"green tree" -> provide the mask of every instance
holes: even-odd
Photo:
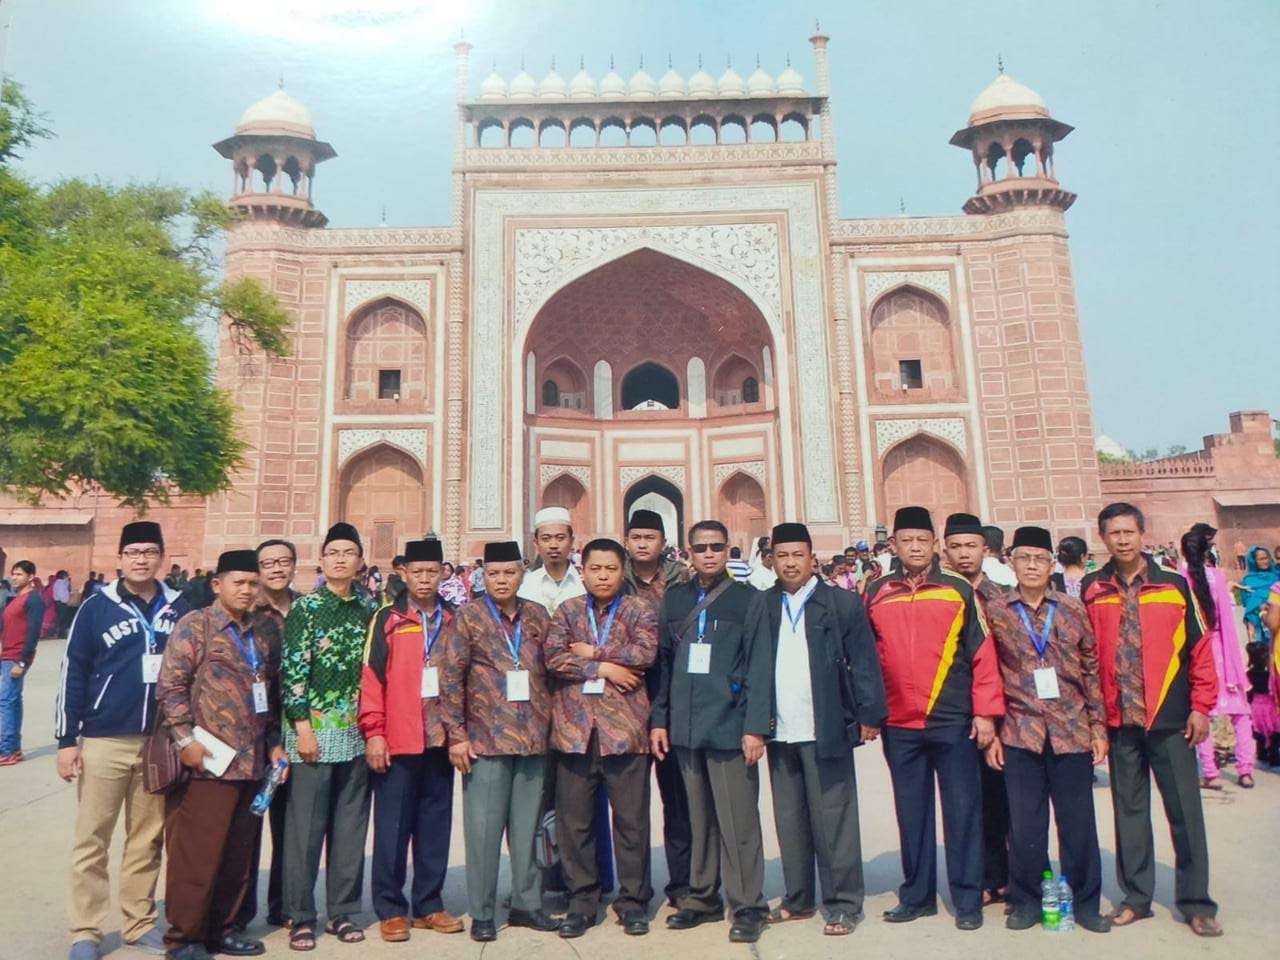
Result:
[[[200,325],[213,320],[225,323],[237,348],[278,354],[286,350],[286,312],[256,280],[221,281],[215,246],[235,215],[217,197],[159,185],[116,186],[72,180],[46,187],[30,182],[12,169],[11,161],[48,132],[19,85],[7,80],[0,89],[0,437],[0,484],[36,499],[43,494],[62,495],[73,485],[96,486],[139,508],[150,498],[164,502],[172,492],[208,494],[226,487],[245,449],[235,430],[233,401],[214,384],[212,355],[200,335]]]

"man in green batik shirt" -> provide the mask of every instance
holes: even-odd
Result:
[[[292,923],[290,944],[294,949],[311,950],[316,942],[316,911],[314,893],[322,849],[327,842],[326,876],[327,932],[347,944],[365,939],[351,918],[362,910],[364,849],[369,815],[367,768],[364,758],[364,742],[356,723],[365,637],[375,606],[353,587],[363,557],[359,534],[350,524],[336,523],[329,531],[320,550],[324,587],[295,601],[286,619],[282,665],[282,698],[286,752],[291,763],[291,790],[285,829],[285,910]]]

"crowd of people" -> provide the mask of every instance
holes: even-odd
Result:
[[[568,512],[548,507],[535,516],[532,559],[513,541],[490,542],[471,567],[448,564],[439,538],[410,541],[387,576],[365,565],[360,531],[339,522],[324,537],[314,590],[296,592],[297,550],[281,539],[222,554],[202,596],[163,569],[164,535],[156,522],[133,521],[120,532],[120,576],[84,596],[71,623],[56,698],[57,773],[78,787],[68,898],[72,960],[98,958],[109,901],[108,847],[125,808],[118,888],[126,944],[178,960],[263,954],[265,945],[247,932],[258,912],[257,870],[266,831],[271,836],[265,922],[289,928],[289,948],[309,952],[321,934],[359,943],[367,832],[373,820],[372,900],[382,940],[463,932],[463,920],[443,902],[456,778],[461,780],[469,936],[483,943],[498,937],[500,854],[505,837],[511,867],[505,923],[576,939],[598,923],[605,897],[627,935],[647,935],[651,920],[650,804],[655,782],[661,807],[669,931],[729,920],[729,940],[754,943],[768,926],[822,915],[824,935],[850,935],[863,918],[864,882],[854,750],[879,739],[890,774],[904,881],[884,922],[906,923],[937,913],[935,791],[940,794],[948,882],[958,930],[980,929],[984,907],[1003,902],[1009,929],[1037,926],[1052,807],[1078,925],[1098,934],[1151,917],[1155,875],[1150,786],[1154,776],[1174,841],[1176,907],[1195,935],[1219,937],[1200,790],[1223,786],[1210,718],[1232,728],[1238,785],[1252,788],[1255,738],[1266,763],[1277,763],[1280,588],[1266,549],[1250,552],[1239,588],[1254,617],[1245,662],[1213,528],[1197,523],[1176,548],[1147,549],[1141,511],[1116,502],[1097,517],[1108,560],[1097,565],[1083,540],[1020,526],[1006,551],[1001,531],[966,513],[947,516],[940,537],[926,507],[898,509],[890,538],[821,560],[803,523],[781,523],[743,559],[718,519],[694,523],[680,552],[668,545],[661,516],[635,510],[621,538],[576,543]],[[4,611],[0,764],[21,761],[21,688],[46,612],[34,565],[21,559],[10,570],[14,592]],[[1104,914],[1100,852],[1093,797],[1094,768],[1108,765],[1121,902]],[[776,908],[765,899],[759,765],[767,762],[785,890]],[[165,932],[158,928],[156,881],[166,863]],[[322,929],[315,899],[323,852],[326,918]]]

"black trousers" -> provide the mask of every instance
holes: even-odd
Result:
[[[1169,824],[1175,855],[1175,904],[1185,916],[1216,916],[1217,906],[1208,893],[1208,851],[1195,750],[1186,741],[1181,730],[1150,732],[1138,727],[1111,728],[1109,763],[1115,818],[1118,881],[1124,893],[1123,903],[1141,912],[1149,909],[1154,894],[1155,858],[1151,816],[1151,775],[1155,777]]]
[[[692,847],[690,812],[685,784],[675,752],[671,750],[664,759],[653,763],[663,811],[663,843],[668,872],[668,882],[663,890],[666,897],[678,901],[689,894]]]
[[[450,847],[454,772],[445,747],[436,747],[419,754],[391,756],[387,772],[371,774],[374,797],[373,819],[374,833],[371,886],[374,910],[380,921],[400,917],[423,917],[443,910],[441,895],[447,871]],[[404,894],[410,845],[413,852],[413,876],[410,902]]]
[[[244,900],[236,919],[237,926],[247,928],[257,916],[258,902],[257,894],[259,866],[261,862],[262,841],[264,830],[269,829],[271,837],[271,860],[269,868],[267,898],[267,917],[271,920],[280,921],[284,920],[283,893],[284,865],[284,828],[290,783],[286,781],[277,787],[266,817],[259,819],[268,821],[265,825],[261,823],[255,825],[252,867]]]
[[[983,889],[994,892],[1006,888],[1010,880],[1010,805],[1007,791],[1005,774],[990,767],[979,754],[982,796],[983,860]]]
[[[1004,777],[1008,792],[1011,830],[1010,863],[1010,900],[1016,910],[1039,911],[1043,871],[1050,869],[1048,842],[1050,801],[1057,830],[1061,871],[1072,887],[1077,916],[1098,916],[1101,890],[1101,864],[1092,791],[1092,758],[1088,753],[1055,754],[1047,742],[1043,754],[1006,746]]]
[[[977,754],[969,737],[968,723],[917,729],[885,727],[882,737],[893,788],[899,832],[904,881],[898,892],[901,904],[912,908],[935,903],[937,882],[935,803],[935,776],[941,797],[945,851],[950,892],[957,915],[975,914],[981,911],[982,853],[981,788]]]
[[[596,853],[596,863],[602,895],[608,895],[614,890],[615,880],[614,876],[612,839],[609,821],[609,801],[606,789],[601,785],[596,792],[596,817],[595,821]],[[555,751],[548,751],[544,765],[543,812],[555,809],[556,773],[556,759],[558,755]],[[543,893],[563,893],[567,891],[561,864],[557,862],[551,867],[543,871]]]
[[[647,911],[652,896],[650,852],[650,789],[647,754],[600,755],[597,735],[593,732],[585,754],[557,753],[556,827],[562,869],[570,900],[569,911],[594,918],[600,904],[601,886],[596,857],[596,794],[602,784],[607,790],[612,811],[613,844],[617,870],[618,896],[613,905],[619,915],[635,909]]]

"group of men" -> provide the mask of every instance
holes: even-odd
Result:
[[[485,545],[482,596],[459,608],[440,598],[441,541],[410,541],[404,551],[404,589],[378,610],[353,584],[364,558],[359,532],[342,522],[327,531],[320,553],[324,585],[302,597],[291,589],[297,551],[278,539],[218,558],[212,606],[195,611],[156,577],[165,547],[157,524],[132,522],[120,536],[121,578],[83,604],[70,633],[57,700],[58,773],[80,783],[70,888],[72,960],[97,958],[108,897],[107,850],[120,808],[127,810],[119,887],[126,943],[179,960],[262,954],[264,945],[244,932],[257,910],[256,873],[263,829],[250,806],[269,769],[283,782],[269,808],[272,853],[266,920],[290,927],[289,947],[306,952],[318,944],[315,887],[326,848],[326,935],[358,943],[367,823],[373,818],[372,896],[383,940],[407,941],[414,930],[461,933],[464,923],[443,906],[455,776],[461,775],[470,937],[482,943],[497,938],[498,871],[504,835],[511,863],[508,924],[579,938],[598,922],[613,852],[619,889],[611,907],[627,935],[647,934],[651,917],[650,770],[653,766],[663,811],[670,930],[729,920],[729,940],[753,943],[768,925],[823,915],[825,935],[850,935],[863,916],[864,887],[854,749],[880,738],[891,775],[904,878],[888,923],[936,914],[935,789],[940,790],[948,876],[958,929],[979,929],[985,903],[1008,898],[1007,926],[1024,930],[1039,921],[1039,879],[1048,865],[1049,804],[1057,817],[1062,867],[1076,893],[1077,923],[1096,933],[1150,917],[1154,875],[1149,776],[1153,772],[1173,828],[1177,905],[1197,935],[1221,935],[1207,887],[1207,850],[1192,746],[1205,737],[1218,683],[1188,586],[1143,555],[1141,512],[1113,503],[1098,519],[1112,561],[1084,581],[1079,600],[1049,588],[1054,548],[1047,529],[1020,527],[1012,543],[1013,588],[999,587],[981,572],[987,542],[977,517],[951,515],[939,544],[928,509],[906,506],[894,517],[894,565],[861,596],[822,581],[806,526],[783,522],[770,538],[776,584],[762,592],[728,575],[729,532],[717,519],[697,522],[687,531],[692,570],[666,560],[662,518],[635,510],[621,542],[602,537],[583,546],[581,574],[570,562],[574,536],[567,511],[548,507],[534,519],[541,566],[527,573],[516,541]],[[1101,868],[1092,797],[1092,767],[1110,762],[1122,902],[1105,918],[1100,911]],[[777,909],[764,900],[759,761],[767,761],[785,890]],[[543,909],[543,881],[555,859],[569,905],[562,919]],[[165,935],[156,930],[155,892],[163,848],[168,853]],[[174,749],[185,774],[156,785],[157,749]]]

